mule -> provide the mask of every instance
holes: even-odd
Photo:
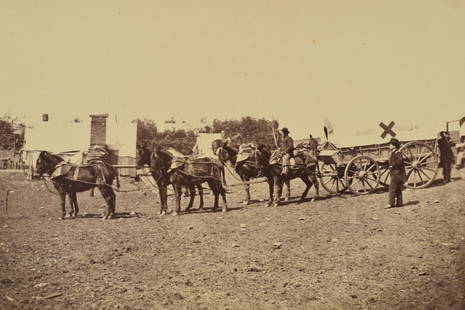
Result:
[[[291,166],[287,174],[282,174],[283,168],[279,160],[277,160],[276,152],[272,154],[268,147],[261,145],[257,148],[257,161],[259,166],[263,173],[267,178],[270,185],[270,200],[267,205],[268,206],[272,205],[276,207],[279,205],[281,198],[284,181],[299,178],[305,183],[306,187],[301,195],[300,202],[304,201],[312,185],[315,185],[316,195],[315,199],[319,199],[319,183],[317,177],[317,162],[315,157],[308,152],[300,152],[294,157],[297,164]]]
[[[67,163],[63,158],[55,154],[43,150],[39,155],[36,164],[36,171],[39,176],[46,174],[50,175],[54,186],[58,192],[61,202],[60,202],[62,214],[60,219],[65,219],[66,213],[65,205],[66,203],[66,196],[68,196],[71,209],[69,216],[72,218],[78,215],[79,210],[76,193],[90,190],[96,187],[99,189],[106,203],[107,208],[103,215],[103,219],[109,219],[113,217],[115,213],[115,208],[116,196],[112,187],[112,183],[116,178],[116,173],[112,167],[104,164],[96,164],[80,165]]]
[[[257,178],[261,176],[261,171],[258,166],[257,161],[257,155],[255,149],[250,157],[246,160],[238,162],[238,150],[232,147],[218,139],[212,142],[212,148],[213,152],[217,155],[220,162],[225,166],[230,162],[239,176],[242,182],[248,182],[252,179]],[[251,200],[250,191],[250,184],[244,184],[245,196],[244,204],[249,205]],[[290,180],[286,179],[284,182],[286,186],[287,190],[286,194],[285,201],[289,200],[291,194],[290,189]]]
[[[180,204],[182,193],[182,187],[185,186],[190,189],[190,199],[186,211],[191,210],[195,196],[195,187],[198,188],[201,199],[201,204],[200,208],[203,208],[202,184],[207,182],[214,195],[214,204],[213,209],[216,210],[219,205],[219,196],[222,195],[223,204],[222,211],[227,212],[226,192],[222,184],[221,165],[211,158],[199,158],[195,159],[179,158],[173,158],[173,155],[157,146],[153,152],[144,147],[139,149],[139,156],[138,165],[142,166],[149,163],[151,173],[158,187],[160,199],[160,214],[163,215],[167,213],[167,187],[171,184],[174,188],[176,205],[173,215],[177,215],[181,210]]]

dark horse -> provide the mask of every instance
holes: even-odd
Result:
[[[316,159],[308,152],[299,152],[295,157],[296,164],[290,168],[288,173],[284,175],[282,173],[282,166],[279,162],[274,160],[275,157],[265,145],[260,145],[257,149],[257,161],[263,173],[267,178],[270,185],[270,200],[268,205],[278,206],[281,198],[283,183],[288,180],[299,178],[307,185],[301,196],[301,201],[304,201],[306,196],[312,185],[315,185],[316,194],[316,198],[319,198],[319,183],[316,176]]]
[[[160,207],[160,214],[166,214],[167,208],[167,186],[172,183],[174,189],[176,202],[176,208],[172,215],[177,215],[180,211],[180,204],[183,186],[188,187],[191,195],[189,203],[186,209],[187,212],[192,207],[195,195],[196,185],[202,198],[202,184],[207,182],[214,195],[214,204],[213,209],[218,209],[219,195],[221,195],[223,200],[223,212],[227,211],[227,206],[225,190],[221,181],[221,165],[211,158],[183,159],[174,159],[170,153],[157,146],[153,152],[145,148],[139,148],[139,158],[138,165],[142,166],[149,163],[151,173],[158,187],[161,204]],[[180,164],[172,168],[173,161],[182,160]],[[200,208],[204,207],[202,200]]]
[[[221,162],[225,167],[228,161],[234,166],[234,169],[239,176],[242,182],[248,182],[252,179],[257,178],[261,176],[261,171],[259,167],[258,162],[256,151],[254,150],[251,156],[247,160],[243,161],[237,162],[238,154],[238,150],[230,146],[226,143],[219,139],[212,142],[212,148],[213,152],[217,155],[220,162]],[[244,184],[244,187],[246,196],[244,204],[250,204],[251,197],[250,196],[250,184]],[[286,178],[285,182],[287,189],[285,201],[288,201],[290,196],[290,180]]]
[[[66,195],[68,195],[71,208],[69,215],[71,217],[76,217],[79,211],[76,193],[86,191],[97,187],[100,191],[107,204],[107,210],[103,215],[103,219],[110,219],[115,213],[115,204],[116,196],[111,185],[116,178],[116,174],[112,167],[103,164],[95,164],[79,165],[68,163],[61,157],[46,151],[42,151],[39,156],[36,163],[36,170],[39,176],[46,174],[51,175],[54,186],[57,190],[61,200],[62,218],[63,220],[66,214],[65,206],[66,200]]]

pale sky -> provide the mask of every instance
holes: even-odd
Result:
[[[336,131],[347,133],[357,130],[377,127],[379,122],[405,124],[418,124],[440,130],[445,126],[445,121],[465,117],[465,0],[391,0],[287,1],[259,0],[139,1],[135,0],[49,1],[0,0],[0,112],[39,118],[42,113],[65,118],[84,117],[93,112],[116,112],[120,118],[148,118],[159,120],[173,116],[194,119],[203,116],[222,119],[251,115],[257,117],[276,118],[297,138],[306,137],[310,132],[319,137],[324,119],[328,117]]]

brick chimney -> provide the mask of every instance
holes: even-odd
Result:
[[[93,114],[89,115],[91,118],[91,136],[90,145],[102,145],[106,144],[106,119],[108,118],[108,114]]]

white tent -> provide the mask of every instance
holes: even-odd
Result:
[[[199,133],[197,137],[196,143],[193,150],[194,154],[198,157],[209,157],[216,158],[216,156],[213,152],[212,147],[212,142],[218,139],[222,139],[221,133]]]
[[[88,150],[90,144],[91,130],[91,122],[90,118],[78,122],[52,118],[45,122],[42,121],[26,128],[25,133],[25,144],[23,148],[23,159],[30,168],[29,173],[33,174],[37,157],[40,151],[46,150],[55,153],[76,153],[75,157],[66,156],[70,161],[75,163],[79,163],[82,153]],[[127,165],[135,165],[137,132],[137,123],[128,121],[119,121],[115,115],[109,115],[106,124],[106,143],[111,151],[116,155],[118,161],[114,164]],[[136,171],[135,168],[126,168],[118,170],[121,174],[135,176]]]

